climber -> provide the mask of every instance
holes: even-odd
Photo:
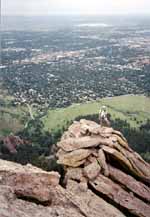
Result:
[[[99,111],[99,118],[100,124],[101,126],[110,127],[110,121],[108,120],[108,116],[110,115],[108,115],[106,106],[102,106]]]

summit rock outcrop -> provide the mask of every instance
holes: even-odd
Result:
[[[78,122],[74,122],[64,134],[61,140],[57,145],[59,149],[57,154],[58,162],[64,166],[66,172],[65,181],[66,186],[70,189],[70,185],[74,183],[85,192],[90,190],[95,195],[111,204],[115,207],[120,209],[125,215],[129,215],[143,217],[148,217],[150,214],[150,165],[143,160],[140,155],[135,152],[130,148],[128,143],[122,134],[123,133],[117,131],[112,128],[102,127],[94,122],[85,120],[81,120]]]
[[[82,120],[78,122],[74,122],[64,134],[57,145],[58,149],[57,153],[58,163],[64,166],[65,174],[63,185],[60,185],[60,175],[56,172],[47,172],[40,169],[29,164],[24,166],[16,163],[0,160],[0,217],[76,217],[126,217],[130,216],[149,217],[150,213],[150,165],[143,160],[140,156],[129,147],[127,141],[121,133],[111,128],[101,127],[93,121]]]

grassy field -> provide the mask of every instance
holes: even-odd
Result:
[[[48,111],[47,115],[42,118],[46,131],[47,130],[50,132],[57,129],[60,129],[65,126],[76,118],[76,117],[81,116],[93,114],[98,114],[99,109],[102,105],[106,105],[108,107],[108,111],[111,115],[112,119],[119,118],[123,120],[127,120],[131,125],[133,127],[138,127],[147,120],[150,116],[150,98],[141,95],[139,96],[129,95],[127,96],[122,96],[110,98],[106,98],[96,101],[80,104],[74,104],[66,108],[57,109]],[[11,104],[12,98],[7,96],[6,98],[1,97],[1,93],[0,96],[0,136],[9,134],[11,132],[16,132],[24,128],[23,120],[27,121],[27,116],[29,117],[28,111],[27,107],[19,106],[12,106]]]
[[[43,118],[44,125],[46,130],[51,131],[55,129],[61,128],[66,125],[69,120],[69,122],[75,119],[76,117],[86,115],[93,114],[97,114],[99,110],[102,105],[106,105],[108,107],[108,111],[111,115],[112,119],[119,118],[123,120],[127,120],[131,125],[133,127],[137,127],[146,122],[147,119],[150,118],[150,98],[148,98],[142,95],[134,96],[136,95],[129,95],[125,96],[122,96],[110,98],[105,98],[95,102],[91,102],[83,104],[75,104],[66,108],[51,110],[49,110],[47,115]]]

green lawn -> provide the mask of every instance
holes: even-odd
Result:
[[[53,130],[57,128],[61,128],[66,125],[67,121],[71,122],[70,121],[81,115],[97,114],[99,110],[99,109],[102,105],[106,105],[108,107],[108,111],[111,115],[113,119],[118,118],[125,120],[126,120],[130,123],[132,127],[137,127],[143,123],[149,118],[150,118],[150,98],[148,98],[142,95],[130,95],[126,96],[122,96],[110,98],[105,98],[95,102],[91,102],[82,104],[75,104],[66,108],[59,109],[53,110],[49,110],[47,116],[43,117],[43,121],[45,126],[45,129],[49,131]]]

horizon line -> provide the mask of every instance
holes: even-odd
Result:
[[[26,17],[35,17],[39,16],[43,17],[50,16],[140,16],[138,15],[143,16],[150,16],[150,13],[134,13],[128,12],[130,13],[110,13],[106,14],[108,13],[101,14],[97,13],[98,14],[94,13],[93,14],[91,13],[81,13],[83,14],[79,13],[59,13],[45,14],[47,15],[43,14],[1,14],[1,17],[7,16],[8,18],[9,16],[13,17],[11,16],[18,17],[16,16],[21,17],[19,16]]]

